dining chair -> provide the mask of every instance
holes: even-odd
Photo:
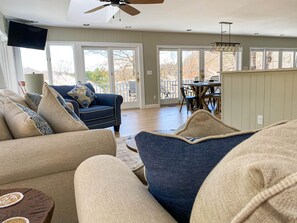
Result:
[[[180,87],[181,95],[182,95],[182,99],[180,108],[180,112],[181,112],[183,105],[184,102],[186,102],[187,110],[187,115],[189,110],[189,109],[193,110],[194,105],[194,101],[199,99],[197,98],[199,97],[195,96],[189,95],[188,91],[192,91],[192,90],[185,86],[181,86],[183,87]]]
[[[221,94],[220,87],[210,87],[210,89],[208,93],[204,96],[204,99],[208,99],[207,106],[209,110],[213,115],[217,109],[218,112],[220,112],[221,106]],[[218,82],[219,80],[219,76],[212,76],[209,81],[210,82]]]

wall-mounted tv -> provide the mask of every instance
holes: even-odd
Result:
[[[45,29],[38,27],[28,25],[11,21],[9,22],[8,35],[8,45],[11,46],[28,48],[44,50],[46,42],[47,33],[47,29]]]

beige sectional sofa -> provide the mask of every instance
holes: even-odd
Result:
[[[16,139],[13,139],[12,135],[6,124],[3,114],[2,102],[4,97],[10,96],[11,100],[22,103],[25,107],[26,103],[22,98],[11,92],[6,92],[8,94],[0,96],[0,185],[0,189],[19,188],[34,188],[40,190],[51,197],[55,202],[55,208],[52,221],[54,223],[74,223],[78,222],[74,193],[74,174],[77,167],[85,160],[93,156],[105,154],[112,156],[116,156],[116,143],[113,133],[109,130],[90,130],[62,133],[43,136],[39,136]]]
[[[198,193],[191,214],[191,223],[253,223],[260,222],[275,223],[280,222],[297,223],[297,120],[284,124],[280,124],[260,131],[231,150],[211,172],[205,180]],[[147,187],[143,185],[127,166],[114,157],[108,156],[97,156],[84,161],[78,168],[75,174],[75,191],[79,223],[120,222],[136,223],[141,222],[151,223],[160,222],[164,223],[176,221],[157,201],[149,192]]]

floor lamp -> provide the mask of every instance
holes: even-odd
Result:
[[[36,93],[41,95],[42,93],[42,89],[44,82],[44,75],[42,74],[33,73],[31,74],[26,74],[24,75],[25,79],[26,91],[29,93]]]

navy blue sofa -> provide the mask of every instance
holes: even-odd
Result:
[[[114,130],[117,132],[119,131],[121,122],[121,105],[123,101],[123,97],[121,95],[111,94],[100,94],[96,93],[96,98],[88,108],[82,108],[77,101],[76,101],[66,93],[70,91],[76,86],[72,85],[61,85],[59,86],[55,85],[51,85],[66,101],[72,103],[75,112],[80,118],[90,129],[94,129],[103,128],[114,126]],[[89,83],[86,84],[86,86],[95,93],[94,87]]]

